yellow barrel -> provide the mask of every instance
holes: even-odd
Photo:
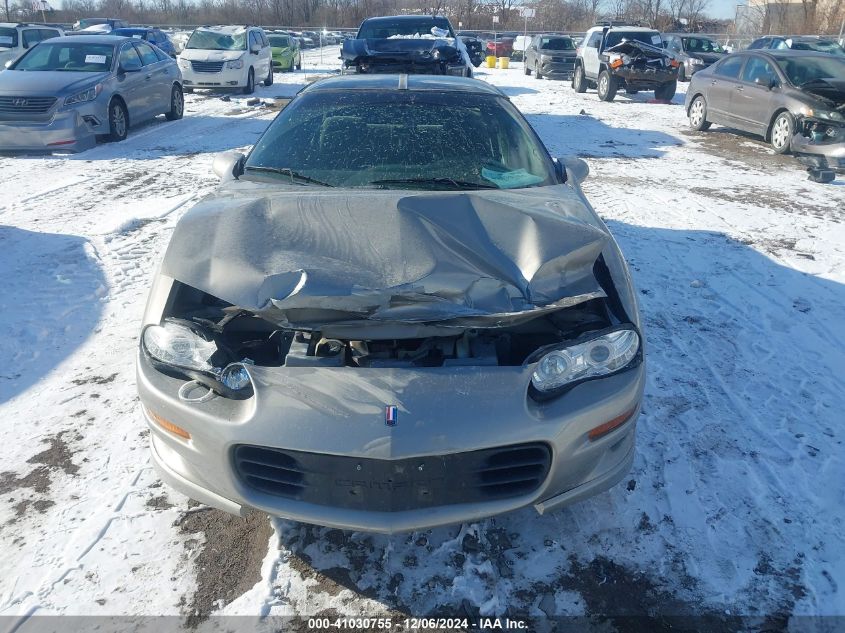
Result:
[[[492,55],[490,55],[486,57],[487,68],[495,68],[496,66],[496,57]]]
[[[500,57],[498,58],[499,64],[499,68],[502,69],[508,69],[509,67],[509,58],[507,57]]]

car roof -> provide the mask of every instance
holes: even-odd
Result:
[[[407,15],[383,16],[367,18],[364,22],[370,23],[373,22],[379,22],[383,21],[385,22],[408,21],[421,21],[448,20],[444,16],[418,15]]]
[[[195,30],[204,30],[213,32],[217,32],[229,34],[239,33],[255,27],[251,27],[243,25],[205,25],[196,28]]]
[[[761,54],[768,55],[776,59],[789,58],[814,57],[828,59],[832,58],[830,54],[818,51],[783,49],[771,50],[773,49],[752,49],[745,51],[740,51],[740,53]]]
[[[325,91],[364,91],[377,90],[382,91],[399,90],[401,82],[402,88],[411,91],[432,91],[472,93],[499,96],[506,96],[500,90],[491,84],[476,79],[443,75],[361,74],[363,75],[348,75],[331,77],[314,82],[302,90],[300,94]]]
[[[70,41],[85,44],[101,44],[105,43],[114,45],[126,41],[132,41],[133,38],[122,36],[118,36],[107,34],[98,35],[94,34],[90,35],[78,35],[53,38],[43,41]]]

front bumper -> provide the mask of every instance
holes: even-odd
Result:
[[[249,400],[235,401],[217,397],[205,403],[186,403],[175,396],[184,381],[158,373],[139,355],[137,368],[139,393],[150,429],[153,460],[163,479],[192,498],[232,513],[243,514],[252,508],[289,519],[346,529],[392,533],[470,521],[533,505],[541,514],[606,490],[625,476],[633,459],[636,420],[644,382],[643,364],[617,376],[578,385],[561,398],[539,405],[525,396],[530,369],[521,367],[474,367],[403,370],[250,367],[256,393]],[[391,463],[412,458],[422,459],[538,441],[550,447],[552,456],[549,472],[537,489],[514,497],[394,511],[360,510],[328,504],[328,498],[339,495],[337,488],[326,493],[326,505],[264,493],[246,484],[238,476],[232,459],[235,446],[245,444]],[[586,435],[591,429],[626,412],[633,412],[625,424],[593,442]],[[187,430],[192,435],[188,442],[169,433],[149,417],[148,410]],[[385,404],[396,404],[401,418],[395,427],[384,425]],[[356,477],[352,472],[337,474],[345,480]]]
[[[812,168],[821,169],[831,169],[839,173],[845,173],[845,124],[806,118],[799,122],[798,131],[793,137],[791,145],[791,151],[800,162]]]
[[[238,69],[228,69],[224,67],[220,72],[195,72],[191,66],[185,67],[180,66],[180,70],[182,74],[182,81],[184,86],[190,88],[233,88],[246,86],[247,80],[248,66]]]
[[[672,68],[653,68],[641,69],[623,66],[613,71],[613,74],[618,78],[624,80],[625,86],[633,88],[646,90],[653,89],[677,79],[677,71]]]
[[[570,62],[557,62],[551,61],[542,63],[541,72],[544,77],[552,79],[561,79],[566,80],[571,79],[574,75],[574,70],[575,66],[574,59]]]
[[[96,145],[96,135],[109,133],[107,109],[94,102],[73,109],[56,111],[45,121],[0,121],[0,151],[58,151],[77,152],[89,149]]]

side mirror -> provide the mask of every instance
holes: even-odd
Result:
[[[775,77],[771,76],[765,76],[761,77],[757,77],[755,80],[755,84],[766,88],[770,90],[777,86],[777,81]]]
[[[118,74],[123,73],[131,73],[140,71],[142,67],[140,64],[136,65],[126,66],[121,64],[118,69]]]
[[[557,163],[563,166],[569,179],[573,180],[579,183],[585,180],[589,174],[589,167],[585,160],[574,157],[557,158]]]
[[[216,176],[224,182],[236,179],[240,174],[242,162],[246,158],[242,153],[235,151],[224,151],[215,155],[212,165],[212,169]]]
[[[260,48],[256,46],[252,46],[250,50],[251,53],[255,55],[259,54],[260,50]]]

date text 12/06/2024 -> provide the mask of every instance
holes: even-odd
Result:
[[[382,630],[412,631],[425,630],[449,631],[490,630],[528,630],[529,626],[526,621],[517,619],[493,617],[481,617],[477,619],[461,618],[404,618],[400,619],[355,617],[347,618],[317,618],[308,618],[308,629],[317,631]]]

